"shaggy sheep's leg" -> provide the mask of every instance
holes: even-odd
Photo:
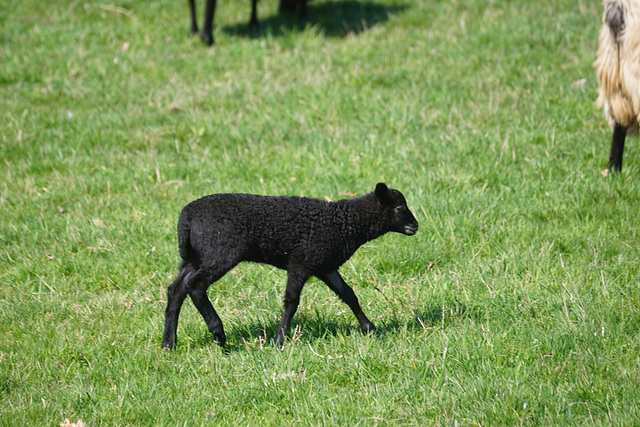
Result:
[[[285,336],[291,320],[297,310],[299,303],[301,290],[308,279],[311,276],[305,272],[296,271],[290,269],[288,272],[288,277],[284,300],[284,310],[280,326],[279,326],[276,338],[276,344],[282,346],[284,343]]]
[[[167,293],[167,305],[165,313],[165,326],[162,343],[162,347],[170,349],[174,348],[176,343],[177,327],[180,310],[187,293],[185,283],[189,276],[193,271],[190,266],[184,266],[180,271],[173,283],[169,287]]]
[[[252,7],[251,16],[249,24],[249,26],[252,30],[256,30],[260,27],[259,26],[257,18],[257,0],[252,0]]]
[[[626,134],[626,128],[618,123],[615,123],[612,138],[611,148],[609,160],[609,167],[612,172],[621,172],[624,145]]]
[[[216,3],[216,0],[207,0],[205,7],[205,14],[203,28],[201,34],[201,39],[208,45],[213,45],[214,43],[212,32],[214,15]]]
[[[198,28],[196,18],[196,13],[195,4],[194,0],[189,0],[190,15],[191,27],[191,34],[192,36],[197,34],[198,32]]]
[[[329,273],[317,276],[332,290],[350,307],[359,322],[362,329],[363,333],[367,334],[375,331],[375,326],[366,316],[362,310],[355,294],[352,289],[343,279],[337,270]]]

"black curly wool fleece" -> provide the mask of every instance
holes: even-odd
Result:
[[[262,196],[245,194],[217,194],[204,197],[189,204],[182,211],[178,224],[178,235],[180,255],[183,260],[178,275],[168,290],[163,347],[172,349],[175,345],[179,312],[186,295],[190,296],[217,342],[223,346],[226,338],[221,321],[206,294],[207,288],[241,261],[250,261],[270,264],[288,271],[288,278],[284,299],[284,311],[276,340],[279,345],[283,344],[287,328],[298,306],[302,287],[312,275],[322,280],[351,308],[365,333],[374,331],[375,327],[364,314],[353,291],[344,281],[337,270],[361,245],[390,231],[413,235],[418,230],[418,223],[407,207],[404,195],[380,182],[374,192],[356,198],[330,202],[311,198]]]

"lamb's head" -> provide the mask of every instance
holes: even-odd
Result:
[[[398,190],[390,189],[383,183],[378,183],[375,190],[375,194],[382,207],[383,214],[386,218],[386,229],[392,231],[408,235],[414,235],[418,229],[418,223],[417,221],[407,206],[405,198]]]

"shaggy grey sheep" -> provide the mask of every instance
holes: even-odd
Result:
[[[418,223],[408,208],[404,196],[398,191],[379,183],[373,192],[360,197],[333,202],[301,197],[278,197],[241,194],[216,194],[204,197],[189,204],[182,210],[178,224],[179,253],[182,259],[178,275],[168,289],[164,332],[162,346],[169,349],[175,346],[179,312],[185,297],[189,295],[219,345],[225,345],[226,339],[221,320],[207,296],[207,288],[240,262],[247,261],[266,263],[288,271],[288,276],[284,299],[284,310],[276,339],[278,346],[283,344],[288,326],[297,309],[303,284],[312,276],[318,277],[350,307],[365,334],[374,331],[375,327],[363,312],[353,291],[342,278],[337,270],[361,245],[390,231],[412,236],[418,231]]]
[[[627,133],[634,134],[638,132],[638,127],[640,111],[640,0],[603,0],[604,10],[602,21],[603,25],[599,34],[599,47],[596,60],[594,65],[597,69],[599,84],[598,105],[604,108],[604,112],[613,130],[609,163],[609,168],[614,172],[621,171],[625,138]]]

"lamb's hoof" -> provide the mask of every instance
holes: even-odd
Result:
[[[224,347],[226,343],[226,336],[223,331],[222,333],[215,333],[213,334],[214,338],[214,342],[220,346],[220,347]]]
[[[284,340],[285,342],[284,336],[277,335],[277,336],[273,338],[273,343],[277,348],[282,349],[284,345]]]
[[[171,350],[175,349],[175,343],[173,342],[165,341],[163,340],[161,348],[167,350]]]
[[[376,328],[373,324],[374,323],[369,322],[368,324],[364,324],[362,327],[362,332],[366,335],[372,335],[377,336],[378,334]]]

